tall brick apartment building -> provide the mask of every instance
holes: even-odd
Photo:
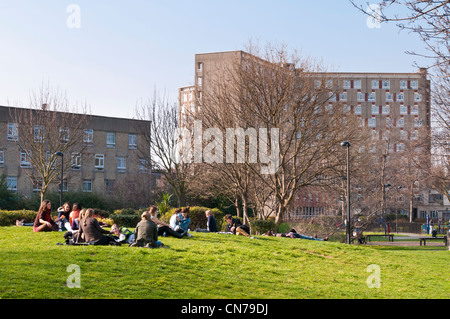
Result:
[[[373,137],[381,141],[388,134],[395,137],[396,142],[390,145],[390,152],[402,152],[405,146],[402,141],[412,141],[424,138],[421,134],[429,134],[431,129],[430,108],[430,82],[427,77],[427,69],[420,69],[416,72],[410,73],[359,73],[346,72],[326,73],[330,87],[337,88],[337,93],[332,96],[330,103],[337,101],[342,102],[347,110],[360,118],[360,125],[369,128],[373,133]],[[179,110],[181,125],[189,119],[189,112],[193,112],[198,109],[197,99],[201,99],[203,94],[208,91],[208,85],[226,64],[243,58],[247,53],[243,51],[221,52],[196,54],[194,63],[195,69],[194,85],[179,88]],[[333,215],[337,213],[322,205],[322,197],[327,194],[310,193],[306,190],[302,190],[294,197],[289,219],[306,219],[325,214]],[[435,218],[441,217],[450,218],[449,204],[432,190],[423,189],[417,195],[417,206],[414,218],[424,218],[428,214]],[[409,209],[407,200],[398,205],[400,213],[408,214]],[[430,146],[423,151],[431,154]]]

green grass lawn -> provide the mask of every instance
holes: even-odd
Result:
[[[64,242],[63,232],[33,233],[31,227],[0,227],[0,299],[64,298],[99,299],[131,298],[136,299],[286,299],[332,299],[355,298],[369,299],[450,298],[449,270],[450,254],[444,247],[428,246],[401,247],[354,245],[274,237],[260,237],[256,239],[224,234],[194,233],[192,238],[178,239],[167,237],[159,238],[170,248],[164,249],[133,248],[126,246],[78,246],[56,245]],[[381,284],[380,288],[369,288],[366,281],[374,273],[366,271],[371,264],[379,265]],[[68,288],[67,279],[74,274],[68,271],[69,265],[77,265],[80,270],[80,288]]]

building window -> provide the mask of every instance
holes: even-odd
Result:
[[[418,115],[419,111],[418,113],[418,107],[417,105],[413,105],[412,107],[411,105],[411,114],[414,115]]]
[[[386,117],[385,121],[386,125],[386,127],[390,128],[393,127],[393,122],[391,118],[390,117]]]
[[[390,114],[390,106],[388,105],[386,105],[382,107],[382,113],[383,115],[387,115]]]
[[[137,147],[137,135],[135,134],[129,134],[128,144],[128,148],[131,149],[136,149]]]
[[[408,81],[404,80],[401,80],[400,83],[400,89],[407,89],[408,87]]]
[[[98,170],[103,170],[104,168],[104,155],[102,154],[95,154],[94,163],[95,169]]]
[[[31,161],[29,156],[26,151],[21,150],[20,153],[20,167],[25,168],[30,168],[31,166]]]
[[[0,165],[3,165],[5,160],[5,151],[4,149],[0,149]]]
[[[329,92],[329,101],[332,102],[336,101],[336,94],[332,93],[334,92]]]
[[[404,93],[398,93],[397,96],[397,101],[402,102],[404,101]]]
[[[343,113],[348,113],[350,110],[351,109],[349,105],[345,104],[343,108]]]
[[[71,158],[71,166],[73,170],[79,170],[81,167],[81,154],[77,153],[72,153]]]
[[[105,179],[105,193],[108,194],[112,194],[114,190],[115,181],[110,179]]]
[[[343,89],[350,89],[351,87],[351,80],[344,80]]]
[[[379,87],[379,81],[377,80],[372,80],[372,89],[378,89]]]
[[[393,100],[393,94],[388,92],[386,94],[386,101],[388,102],[392,102]]]
[[[68,192],[68,184],[67,179],[64,179],[63,182],[63,192]],[[59,191],[60,193],[60,190]]]
[[[400,133],[401,139],[407,140],[408,138],[408,132],[404,130],[401,130]]]
[[[414,126],[417,127],[421,127],[423,123],[423,120],[421,119],[416,118],[415,120],[414,118]]]
[[[372,114],[375,115],[379,114],[379,106],[375,105],[372,105]]]
[[[408,113],[408,107],[405,105],[400,105],[400,114],[403,115],[409,114]]]
[[[148,172],[149,170],[149,161],[146,159],[144,159],[140,158],[139,161],[139,170],[142,171]]]
[[[33,192],[40,192],[42,188],[42,185],[43,183],[41,178],[34,178],[33,181]]]
[[[93,143],[93,130],[91,129],[85,129],[84,131],[83,142],[86,143]]]
[[[90,180],[84,180],[83,183],[83,189],[82,187],[83,192],[92,192],[92,181]]]
[[[368,127],[376,127],[376,118],[374,117],[370,118],[368,120]]]
[[[17,177],[13,177],[9,176],[6,178],[7,188],[8,190],[16,192],[17,190]]]
[[[59,129],[61,140],[61,142],[65,144],[68,143],[69,139],[69,136],[70,132],[69,128],[61,128]]]
[[[359,92],[357,92],[357,98],[358,102],[365,101],[365,93]]]
[[[354,88],[357,89],[361,89],[361,80],[354,80]]]
[[[418,132],[417,130],[413,130],[411,133],[411,140],[418,140]]]
[[[382,83],[382,89],[390,89],[390,81],[388,80],[383,80]]]
[[[404,127],[404,118],[399,118],[397,122],[397,127]]]
[[[412,81],[410,82],[411,88],[412,89],[418,89],[418,81]]]
[[[34,142],[38,143],[42,143],[44,140],[44,126],[40,126],[36,125],[34,127]]]
[[[422,95],[418,93],[414,93],[414,101],[417,102],[421,102],[422,100]]]
[[[374,92],[370,93],[368,95],[368,101],[373,102],[377,101],[376,100],[376,96]]]
[[[359,115],[363,114],[362,113],[362,109],[361,105],[356,105],[358,106],[355,106],[354,110],[354,114]]]
[[[400,144],[397,144],[396,148],[397,152],[403,152],[405,147],[403,143],[398,143]]]
[[[108,132],[106,138],[106,146],[111,148],[115,148],[116,140],[116,136],[114,132]]]
[[[18,139],[18,124],[14,123],[8,123],[7,132],[7,140],[10,141],[17,141]]]
[[[345,92],[343,92],[339,94],[339,97],[340,101],[345,101],[343,102],[347,101],[347,93]]]
[[[119,171],[123,171],[126,170],[126,158],[124,157],[117,157],[117,168]]]

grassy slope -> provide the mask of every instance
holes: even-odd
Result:
[[[57,246],[57,242],[63,242],[63,233],[33,233],[30,227],[0,227],[0,298],[156,298],[175,299],[264,298],[271,299],[334,298],[450,298],[450,287],[448,267],[450,254],[444,247],[384,247],[352,245],[285,238],[263,237],[252,239],[233,235],[193,233],[194,237],[186,239],[160,238],[170,249],[153,249],[107,246]],[[368,288],[366,281],[370,274],[366,268],[371,264],[378,264],[381,270],[381,289]],[[69,275],[66,268],[72,264],[78,265],[81,270],[81,288],[67,288],[66,281]]]

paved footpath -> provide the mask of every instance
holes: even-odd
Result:
[[[406,233],[391,233],[395,235],[394,238],[394,242],[384,241],[372,241],[367,243],[367,245],[373,245],[394,246],[420,246],[419,236],[420,237],[424,237],[424,235],[422,234]],[[440,246],[444,247],[444,245],[443,241],[427,241],[426,246]],[[440,234],[439,237],[440,237],[444,235]]]

